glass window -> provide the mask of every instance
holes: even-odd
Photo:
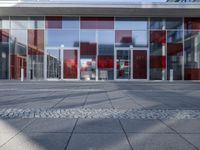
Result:
[[[31,16],[29,22],[29,29],[44,29],[44,17],[36,16]]]
[[[150,18],[150,29],[164,29],[165,25],[165,22],[163,18]]]
[[[133,18],[121,17],[117,17],[115,21],[115,29],[120,30],[147,30],[148,22],[147,24],[147,19],[145,18]]]
[[[130,30],[116,30],[115,33],[115,40],[116,46],[121,47],[129,47],[132,43],[132,31]]]
[[[77,30],[57,30],[53,29],[55,30],[47,30],[47,46],[52,47],[50,46],[55,47],[61,47],[59,46],[64,45],[66,47],[78,47],[79,45],[79,31]]]
[[[114,29],[114,17],[81,17],[81,29]]]
[[[0,29],[10,29],[10,24],[9,17],[0,17]]]
[[[0,42],[4,43],[8,43],[9,41],[9,30],[5,29],[1,30],[0,28]]]
[[[133,30],[132,35],[133,39],[132,37],[133,41],[132,42],[134,47],[147,47],[148,45],[147,35],[147,31],[134,31]]]
[[[179,29],[177,30],[182,29],[183,29],[183,22],[182,18],[166,18],[166,29]]]
[[[198,30],[200,29],[200,18],[185,18],[184,23],[185,21],[185,29]]]
[[[9,69],[9,45],[8,43],[4,43],[0,42],[0,79],[6,79],[10,78],[8,77]]]
[[[79,29],[79,25],[80,21],[79,23],[79,18],[77,17],[63,17],[62,26],[63,29]]]
[[[52,29],[50,28],[57,29],[61,29],[62,27],[62,17],[60,16],[47,16],[46,18],[45,25],[47,29]]]
[[[11,29],[27,29],[28,25],[28,17],[11,17]]]
[[[168,31],[167,34],[167,42],[170,43],[182,43],[183,41],[182,42],[183,38],[183,32],[181,31]]]

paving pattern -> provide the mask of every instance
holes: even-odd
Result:
[[[42,81],[28,81],[24,82],[12,81],[0,81],[0,150],[99,150],[193,150],[200,150],[200,82],[136,82],[77,82],[55,81],[50,82]]]

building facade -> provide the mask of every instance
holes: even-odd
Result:
[[[127,3],[123,4],[99,4],[55,2],[10,2],[6,1],[0,3],[0,79],[20,80],[22,74],[26,80],[168,80],[173,77],[174,80],[200,80],[200,7],[196,5],[169,4],[165,6],[165,4],[132,4]]]

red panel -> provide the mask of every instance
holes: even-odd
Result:
[[[77,50],[64,50],[64,57],[63,55],[64,59],[63,57],[64,62],[63,62],[64,64],[63,77],[67,79],[77,79],[78,75],[77,77],[78,74],[77,70],[78,62],[77,54]]]
[[[185,18],[185,29],[196,29],[194,30],[199,29],[200,29],[200,18]]]
[[[80,47],[80,54],[83,55],[90,55],[88,56],[95,55],[96,57],[96,52],[97,46],[96,48],[96,43],[85,43],[81,42]]]
[[[165,44],[166,42],[166,31],[151,31],[150,34],[150,42],[153,43]]]
[[[81,29],[114,29],[114,18],[112,17],[81,17]]]
[[[167,46],[167,55],[170,56],[179,56],[177,55],[182,56],[183,54],[183,44],[181,43],[174,43],[176,44],[172,43],[168,43]]]
[[[130,30],[116,30],[115,41],[117,43],[132,43],[132,31]]]
[[[200,69],[185,69],[185,80],[200,80]]]
[[[133,53],[133,78],[136,79],[146,79],[147,77],[147,53],[148,52],[144,51],[139,50],[141,51],[134,50]]]
[[[26,69],[27,71],[26,65],[27,67],[26,57],[21,56],[17,55],[10,55],[10,79],[12,79],[19,80],[21,76],[21,69],[23,66],[24,72],[24,77],[26,80]]]
[[[114,60],[113,56],[98,56],[98,68],[101,69],[110,68],[114,68]]]
[[[9,42],[9,30],[3,30],[5,29],[1,30],[0,28],[0,42]]]
[[[166,56],[162,56],[162,69],[166,69]]]
[[[45,24],[46,28],[62,28],[62,17],[60,16],[47,16],[46,19]]]
[[[150,56],[150,68],[162,68],[162,56]]]
[[[42,30],[28,30],[28,54],[31,55],[43,55],[44,53],[44,31]]]

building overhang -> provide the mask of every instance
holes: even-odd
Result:
[[[50,16],[52,15],[57,16],[61,15],[80,16],[110,16],[145,17],[200,17],[200,3],[181,4],[183,3],[99,3],[95,2],[89,3],[84,2],[80,3],[70,2],[28,2],[4,1],[0,1],[0,16],[27,16],[31,15],[36,16]]]

